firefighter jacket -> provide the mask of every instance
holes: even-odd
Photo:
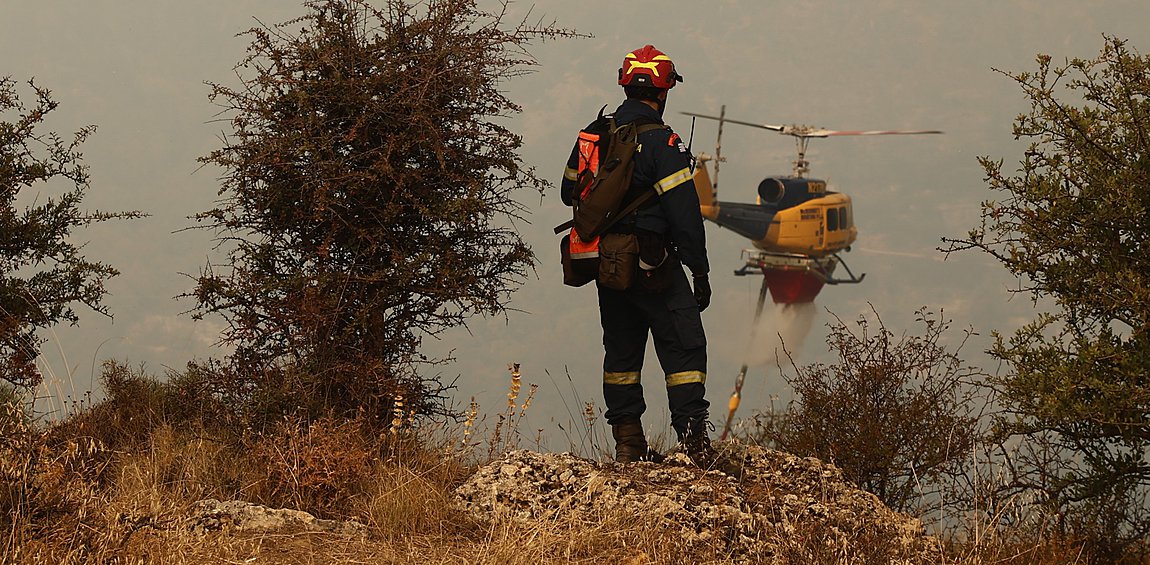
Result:
[[[642,133],[639,138],[640,146],[633,159],[635,164],[630,190],[624,201],[624,205],[646,190],[653,190],[658,194],[657,205],[643,206],[634,213],[634,219],[624,218],[608,231],[638,229],[661,235],[670,243],[681,261],[696,275],[704,275],[710,271],[706,253],[704,228],[691,168],[692,158],[679,136],[666,127]],[[613,115],[618,125],[634,122],[651,123],[663,123],[659,112],[639,100],[627,99],[619,107]],[[580,143],[577,142],[568,160],[561,186],[561,196],[565,204],[571,206],[579,171],[592,165],[580,158]]]

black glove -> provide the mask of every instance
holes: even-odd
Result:
[[[711,290],[708,277],[705,273],[701,275],[693,275],[694,291],[694,296],[697,302],[698,306],[700,312],[704,311],[710,304]]]

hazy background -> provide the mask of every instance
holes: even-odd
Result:
[[[806,311],[768,311],[759,342],[748,350],[747,336],[760,277],[733,277],[746,241],[713,225],[707,225],[714,299],[704,318],[710,344],[709,395],[718,421],[744,355],[757,362],[744,388],[743,416],[790,398],[771,354],[781,331],[800,362],[830,361],[823,342],[830,311],[849,323],[874,306],[894,332],[915,331],[914,311],[921,306],[944,309],[956,342],[968,325],[982,334],[964,349],[967,359],[995,371],[983,355],[990,329],[1010,330],[1034,315],[1030,301],[1007,293],[1015,282],[985,256],[969,253],[945,258],[935,250],[943,236],[960,236],[977,223],[979,202],[989,197],[975,156],[987,154],[1014,164],[1022,149],[1010,136],[1011,120],[1028,108],[1019,88],[992,69],[1032,70],[1037,52],[1063,58],[1096,56],[1107,33],[1127,38],[1136,49],[1147,50],[1150,4],[1141,0],[1087,1],[806,1],[622,2],[615,1],[512,3],[510,20],[554,21],[595,37],[536,44],[537,73],[505,85],[524,111],[511,125],[524,136],[523,159],[557,184],[576,132],[606,103],[612,109],[622,98],[614,77],[625,53],[650,42],[670,55],[687,81],[672,90],[666,119],[686,139],[692,123],[678,111],[716,113],[724,103],[731,118],[768,123],[799,123],[838,129],[942,129],[945,136],[814,139],[808,155],[814,175],[853,197],[859,240],[846,258],[854,272],[868,274],[862,285],[828,287]],[[231,66],[244,56],[247,40],[234,34],[255,25],[254,17],[271,24],[305,13],[299,2],[280,0],[182,1],[170,0],[1,0],[0,10],[0,74],[48,87],[61,106],[48,125],[64,135],[90,123],[100,127],[83,148],[92,179],[88,208],[148,211],[150,219],[101,225],[80,233],[90,258],[111,263],[123,272],[109,284],[112,320],[84,311],[79,328],[57,328],[42,358],[51,394],[69,396],[93,390],[100,359],[117,358],[161,374],[194,358],[215,356],[220,320],[197,322],[182,314],[192,303],[173,299],[191,287],[190,279],[213,253],[209,233],[178,231],[192,224],[186,217],[209,207],[217,195],[219,170],[199,167],[195,160],[218,146],[221,131],[203,81],[236,82]],[[541,385],[526,428],[546,428],[552,448],[567,447],[557,424],[569,430],[583,401],[601,406],[601,337],[594,289],[562,286],[553,226],[568,217],[554,187],[545,195],[519,193],[534,213],[521,232],[539,256],[538,272],[514,296],[508,318],[480,319],[425,345],[432,354],[454,352],[457,362],[440,368],[447,380],[459,376],[457,402],[464,405],[474,395],[488,413],[505,403],[508,362],[521,362],[525,381]],[[724,131],[721,199],[750,201],[761,177],[789,173],[795,149],[790,137],[730,125]],[[650,426],[666,425],[662,374],[652,353],[645,368]],[[717,124],[696,122],[693,150],[713,152]]]

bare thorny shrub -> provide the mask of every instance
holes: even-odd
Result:
[[[759,415],[752,437],[799,455],[816,457],[839,466],[847,479],[878,496],[885,504],[901,511],[920,511],[936,501],[952,478],[963,475],[965,461],[978,438],[979,401],[974,387],[982,376],[980,371],[965,364],[957,355],[971,334],[969,329],[952,353],[942,340],[950,324],[925,309],[918,310],[917,320],[924,328],[922,335],[894,336],[875,311],[873,321],[861,316],[853,329],[836,317],[826,341],[830,350],[838,355],[839,361],[830,365],[819,363],[799,367],[792,362],[793,374],[784,375],[797,396],[784,415]]]
[[[36,332],[62,322],[78,323],[77,304],[105,315],[112,315],[101,302],[108,291],[104,284],[119,273],[114,267],[85,258],[82,243],[76,241],[77,232],[90,225],[110,220],[140,218],[141,212],[105,212],[80,208],[90,186],[89,168],[84,162],[80,147],[95,130],[95,126],[81,127],[67,141],[55,132],[44,131],[45,123],[59,106],[48,90],[28,81],[35,100],[30,104],[22,101],[15,80],[0,75],[0,380],[31,390],[43,380],[35,362],[44,340]]]
[[[510,294],[532,267],[535,257],[514,227],[527,211],[512,195],[521,187],[542,191],[546,183],[517,156],[522,140],[503,121],[521,109],[507,97],[504,84],[537,64],[526,49],[530,42],[572,34],[553,25],[507,24],[505,12],[480,10],[475,0],[385,1],[382,8],[363,0],[308,0],[307,15],[278,25],[260,25],[245,33],[251,40],[248,56],[235,67],[241,86],[213,83],[211,95],[231,129],[222,146],[201,160],[224,170],[218,206],[195,216],[201,227],[216,231],[225,260],[205,266],[192,293],[195,315],[223,314],[228,325],[221,339],[236,348],[224,384],[242,397],[278,396],[282,405],[264,404],[271,422],[302,408],[311,418],[331,409],[349,417],[362,411],[387,428],[392,401],[398,394],[421,415],[442,410],[439,379],[422,377],[415,368],[427,360],[418,351],[422,339],[463,323],[471,316],[503,314]]]

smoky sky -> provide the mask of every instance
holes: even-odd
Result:
[[[1011,137],[1011,121],[1028,107],[1020,89],[996,70],[1034,70],[1036,53],[1064,58],[1096,56],[1106,34],[1127,38],[1135,49],[1146,50],[1150,4],[1139,1],[811,1],[619,2],[615,1],[511,3],[508,22],[555,22],[593,37],[542,41],[530,49],[539,62],[532,73],[504,85],[524,112],[505,121],[524,138],[523,160],[557,185],[575,134],[605,104],[611,109],[622,99],[615,72],[627,52],[650,42],[672,57],[685,80],[670,93],[666,120],[696,151],[714,151],[716,123],[687,119],[680,111],[717,113],[722,104],[733,119],[845,129],[941,129],[939,136],[813,140],[808,155],[812,174],[853,197],[859,240],[844,259],[867,279],[861,285],[826,288],[801,322],[811,327],[801,344],[789,343],[798,362],[833,361],[825,346],[826,324],[837,318],[849,323],[875,310],[894,333],[915,332],[914,313],[920,306],[940,310],[953,321],[952,346],[967,326],[980,333],[963,349],[964,357],[994,372],[983,354],[991,329],[1009,331],[1033,317],[1036,305],[1008,291],[1019,284],[988,258],[973,253],[944,256],[937,251],[942,237],[958,237],[977,224],[980,202],[991,197],[976,159],[981,154],[1017,163],[1023,147]],[[300,3],[286,1],[5,0],[0,7],[0,75],[46,87],[61,105],[48,125],[64,135],[92,123],[99,128],[82,149],[93,181],[86,208],[147,211],[149,219],[101,224],[77,234],[89,257],[115,265],[123,274],[108,284],[112,320],[84,311],[79,326],[49,331],[41,365],[49,374],[49,393],[66,397],[96,389],[100,360],[114,358],[159,374],[223,352],[215,346],[222,320],[194,321],[184,313],[192,304],[175,298],[192,287],[191,276],[217,255],[210,233],[189,229],[188,217],[216,201],[221,172],[196,161],[219,145],[227,127],[207,97],[206,81],[235,84],[233,65],[245,55],[246,39],[235,35],[258,22],[277,23],[305,13]],[[505,402],[508,363],[520,362],[525,382],[541,385],[526,427],[547,429],[551,446],[562,449],[584,402],[601,407],[601,337],[594,289],[562,286],[554,227],[568,216],[554,186],[543,195],[524,190],[518,196],[532,213],[518,228],[539,258],[536,270],[513,297],[508,316],[482,319],[423,343],[427,353],[456,360],[427,370],[457,384],[456,402],[464,406],[472,396],[493,413]],[[761,359],[744,388],[744,415],[786,401],[790,392],[766,349],[799,338],[781,313],[758,331],[762,343],[747,343],[760,278],[732,276],[748,243],[733,233],[707,225],[713,302],[703,316],[709,340],[708,398],[721,408],[743,358]],[[759,179],[789,173],[795,150],[790,137],[729,125],[723,133],[720,198],[751,201]],[[652,351],[644,368],[651,427],[666,426],[662,375]]]

